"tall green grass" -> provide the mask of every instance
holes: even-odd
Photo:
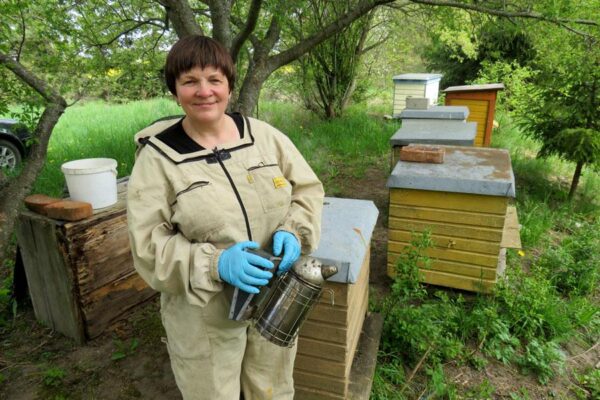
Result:
[[[90,102],[68,108],[55,128],[49,145],[47,161],[34,187],[34,192],[57,196],[63,192],[64,180],[60,167],[64,162],[77,159],[95,157],[108,157],[118,160],[118,176],[127,176],[133,167],[135,146],[133,139],[135,133],[153,121],[164,116],[181,114],[181,109],[167,98],[123,104],[109,104],[101,102]],[[270,123],[288,135],[296,145],[319,176],[327,182],[342,173],[352,177],[361,175],[367,167],[387,158],[388,140],[398,127],[398,123],[374,118],[368,118],[362,109],[351,108],[346,116],[334,121],[324,121],[290,103],[265,102],[260,104],[258,117]]]
[[[135,146],[133,139],[134,134],[155,120],[168,115],[182,113],[173,101],[166,99],[154,99],[156,100],[133,102],[126,104],[110,104],[98,101],[77,104],[68,108],[59,121],[52,134],[48,149],[47,160],[34,186],[33,191],[55,196],[62,194],[64,186],[64,177],[60,168],[63,163],[71,160],[95,157],[104,157],[113,158],[118,161],[118,176],[124,176],[129,174],[133,165]]]

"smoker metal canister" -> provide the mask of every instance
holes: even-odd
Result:
[[[337,272],[337,268],[333,266],[324,266],[316,260],[310,257],[306,257],[295,264],[293,269],[279,277],[270,291],[269,297],[258,307],[255,319],[255,327],[266,339],[279,346],[288,347],[292,346],[300,328],[312,307],[319,298],[322,292],[325,279]]]
[[[292,347],[296,336],[312,305],[319,297],[322,291],[321,287],[305,281],[301,278],[293,271],[289,271],[281,277],[273,288],[270,298],[260,311],[256,319],[256,328],[261,334],[264,337],[273,343],[283,347]]]

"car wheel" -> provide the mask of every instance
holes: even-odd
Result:
[[[0,139],[0,168],[5,168],[12,169],[21,163],[22,158],[20,153],[17,147],[12,143],[6,140]]]

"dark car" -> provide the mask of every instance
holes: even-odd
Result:
[[[31,136],[27,128],[15,120],[9,119],[0,119],[0,168],[5,168],[12,169],[19,165],[28,152],[28,142]]]

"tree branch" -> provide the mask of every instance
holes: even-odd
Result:
[[[537,12],[529,10],[519,11],[511,11],[491,8],[476,4],[469,4],[460,2],[443,0],[408,0],[413,3],[433,6],[450,7],[474,11],[502,17],[513,17],[529,19],[535,19],[560,24],[570,23],[594,26],[600,26],[600,25],[597,21],[582,19],[551,18]]]
[[[45,82],[33,74],[15,60],[0,51],[0,63],[9,69],[20,79],[42,96],[48,103],[36,127],[34,134],[37,140],[31,148],[29,157],[17,179],[9,179],[7,184],[3,185],[0,197],[0,253],[0,264],[4,259],[9,242],[12,235],[20,207],[24,198],[30,191],[45,162],[49,139],[53,129],[66,107],[66,100]]]
[[[378,6],[394,2],[394,0],[377,0],[369,1],[363,0],[357,6],[337,19],[333,22],[325,27],[320,31],[287,50],[269,58],[269,66],[271,71],[276,69],[293,61],[297,58],[309,51],[313,47],[321,43],[368,12]]]
[[[263,0],[252,0],[252,2],[249,9],[246,23],[238,34],[234,39],[231,46],[230,53],[234,61],[236,61],[243,43],[247,40],[254,30],[256,26],[260,12],[262,6]]]
[[[168,18],[172,24],[178,37],[182,37],[194,34],[204,34],[200,26],[196,21],[194,17],[195,15],[188,1],[184,0],[155,0],[165,8]]]
[[[92,45],[99,47],[105,46],[109,46],[120,38],[134,31],[140,27],[146,25],[150,25],[155,26],[163,30],[163,31],[167,29],[162,20],[154,19],[143,21],[139,21],[128,19],[126,19],[121,22],[134,22],[135,24],[129,28],[123,31],[119,32],[116,36],[109,40],[105,42],[97,42]]]

